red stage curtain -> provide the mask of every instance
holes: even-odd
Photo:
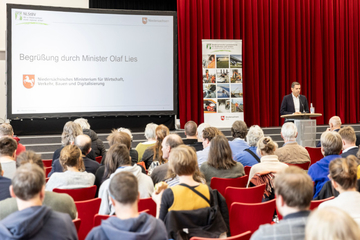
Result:
[[[338,115],[345,123],[357,123],[360,117],[358,113],[360,96],[358,80],[360,76],[360,44],[359,40],[360,24],[360,0],[249,0],[194,0],[190,1],[178,0],[179,94],[180,118],[182,126],[190,119],[199,123],[203,121],[202,103],[201,60],[201,39],[243,39],[244,116],[248,125],[257,124],[263,127],[280,125],[279,110],[283,96],[290,93],[290,86],[293,81],[299,81],[302,86],[302,94],[307,96],[309,103],[313,102],[316,112],[322,113],[324,117],[317,119],[319,124],[327,123],[331,116]]]

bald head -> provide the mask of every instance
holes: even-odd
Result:
[[[340,129],[341,127],[342,122],[341,121],[340,117],[336,116],[334,116],[330,118],[329,122],[330,130],[333,131],[337,129]]]
[[[79,147],[83,155],[87,155],[91,150],[91,138],[87,135],[81,134],[76,137],[74,142],[75,146]]]
[[[162,147],[163,157],[164,159],[168,159],[171,149],[176,147],[182,144],[183,144],[182,138],[179,135],[175,134],[168,134],[164,139],[162,143]]]

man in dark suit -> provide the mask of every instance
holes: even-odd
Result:
[[[300,91],[301,87],[299,82],[293,82],[291,86],[292,93],[288,95],[284,96],[281,106],[280,111],[280,115],[294,114],[298,114],[305,113],[303,112],[309,113],[309,108],[307,100],[305,96],[301,95],[300,96]]]
[[[340,129],[339,133],[342,139],[343,149],[341,156],[342,158],[346,158],[347,156],[352,155],[356,156],[357,153],[359,149],[355,144],[356,140],[356,135],[354,130],[351,126],[347,126]]]

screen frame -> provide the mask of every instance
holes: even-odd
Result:
[[[177,14],[175,11],[129,10],[107,9],[72,8],[64,7],[37,6],[33,5],[11,4],[7,4],[6,42],[6,101],[7,99],[6,107],[7,119],[15,120],[18,119],[49,118],[72,117],[82,117],[115,116],[150,116],[173,115],[177,115],[178,109],[178,65],[177,60],[178,56],[177,51],[178,48],[177,43]],[[101,112],[66,112],[62,113],[16,114],[12,114],[12,37],[12,32],[11,28],[12,24],[12,17],[11,15],[12,9],[37,10],[65,12],[86,13],[109,14],[132,15],[145,15],[168,16],[173,16],[173,111],[119,111],[107,112],[109,111]]]

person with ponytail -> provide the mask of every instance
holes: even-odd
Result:
[[[264,137],[260,138],[257,144],[257,153],[261,156],[260,163],[253,165],[250,171],[249,176],[248,185],[256,173],[266,172],[264,171],[278,172],[288,167],[288,165],[279,161],[278,156],[274,154],[278,146],[276,142],[273,141],[271,137]]]
[[[156,128],[155,133],[156,137],[156,141],[155,145],[146,149],[142,157],[141,161],[145,162],[146,169],[148,169],[152,163],[152,162],[157,161],[161,164],[160,165],[166,162],[163,158],[162,155],[162,142],[167,135],[169,135],[169,130],[165,125],[161,124]]]
[[[360,193],[356,190],[357,182],[357,168],[358,164],[355,156],[351,155],[346,158],[338,158],[330,162],[329,169],[329,177],[332,184],[335,189],[340,193],[339,196],[334,199],[324,202],[320,204],[319,208],[330,206],[338,207],[346,212],[360,225]]]

